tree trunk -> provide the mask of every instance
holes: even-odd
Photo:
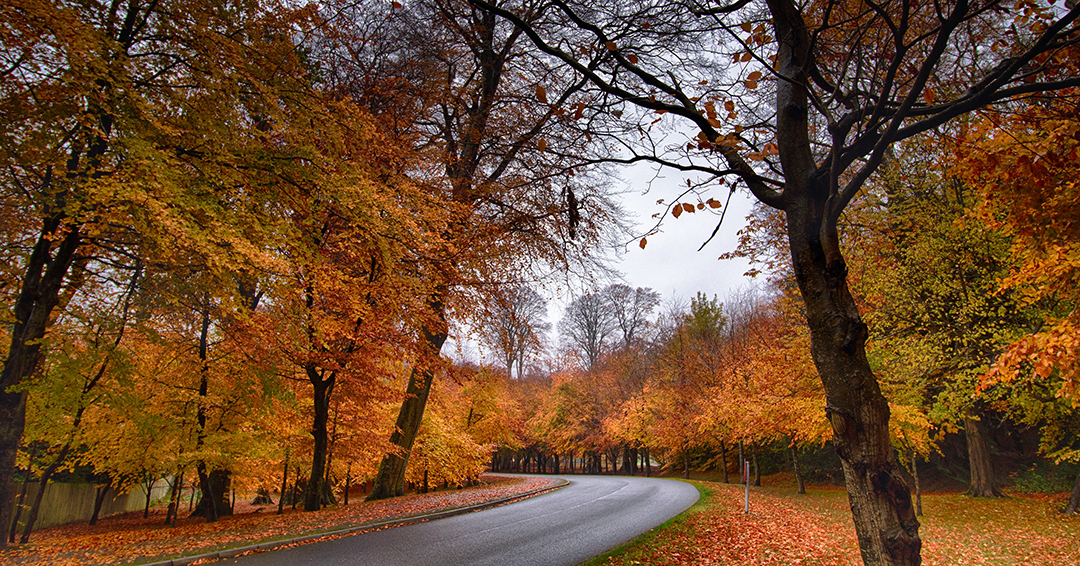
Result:
[[[650,451],[646,446],[645,451],[645,461],[646,477],[651,477],[651,458]]]
[[[209,522],[214,522],[221,517],[232,515],[229,495],[231,491],[231,471],[222,469],[209,470],[204,463],[197,463],[196,470],[198,475],[201,497],[190,516],[202,516]]]
[[[314,439],[313,457],[310,477],[305,496],[304,511],[316,511],[321,508],[322,494],[322,488],[327,468],[327,456],[329,441],[328,431],[329,409],[330,398],[336,377],[336,372],[330,372],[327,377],[325,370],[320,372],[313,366],[307,366],[306,370],[309,380],[313,386],[314,421],[311,433]]]
[[[974,497],[1000,497],[1002,493],[996,483],[992,462],[989,438],[984,421],[972,410],[966,414],[964,421],[965,433],[967,441],[970,473],[970,488],[968,494]]]
[[[41,341],[49,326],[53,311],[60,302],[60,291],[74,259],[74,254],[81,242],[79,226],[67,226],[67,233],[61,238],[65,217],[61,206],[58,212],[44,220],[39,237],[28,259],[22,280],[22,285],[12,311],[11,340],[0,378],[0,525],[11,525],[15,501],[15,486],[16,458],[25,425],[26,390],[17,387],[37,371],[43,356]],[[0,538],[0,548],[6,546],[7,540]]]
[[[922,516],[921,492],[920,481],[917,464],[917,460],[919,456],[913,449],[911,452],[910,458],[912,466],[912,473],[914,484],[916,506],[915,504],[916,516]]]
[[[827,254],[822,240],[836,238],[835,227],[822,230],[822,216],[828,191],[819,189],[803,195],[802,201],[793,202],[786,208],[791,251],[800,291],[805,303],[807,320],[810,328],[812,356],[825,390],[827,415],[833,430],[834,442],[844,470],[846,485],[863,561],[866,565],[917,566],[920,562],[921,541],[908,487],[896,472],[898,468],[889,433],[889,408],[865,355],[866,328],[847,286],[845,263],[836,246],[828,247],[835,253]],[[780,114],[798,113],[798,108],[780,107]]]
[[[1078,472],[1069,501],[1064,511],[1065,514],[1075,514],[1080,508],[1080,472]]]
[[[104,500],[111,487],[108,483],[106,485],[99,487],[95,498],[93,512],[88,524],[92,526],[97,523]]]
[[[426,352],[421,364],[414,367],[411,373],[406,392],[406,397],[401,406],[394,431],[389,441],[399,449],[385,455],[380,465],[372,491],[365,500],[372,501],[404,495],[404,476],[410,453],[420,426],[434,377],[434,365],[447,336],[447,326],[443,301],[441,294],[436,294],[429,303],[436,320],[434,329],[424,328],[423,332],[426,342]]]
[[[720,442],[721,465],[722,471],[723,483],[729,483],[729,478],[726,459],[726,448],[725,444],[722,439]]]
[[[684,479],[689,479],[689,455],[688,450],[684,447],[682,451],[683,452],[684,474],[683,472]]]
[[[153,486],[156,482],[156,478],[154,481],[149,481],[146,485],[146,501],[144,507],[144,514],[143,518],[146,519],[149,517],[149,509],[151,505],[151,498],[152,494]]]
[[[288,480],[289,458],[289,451],[287,447],[285,455],[285,459],[283,469],[283,475],[279,497],[277,512],[276,514],[281,515],[283,511],[284,504],[288,487],[287,478]]]
[[[752,462],[754,473],[754,481],[753,485],[756,487],[761,487],[761,479],[760,470],[758,464],[757,454],[757,450],[754,450],[752,457]]]
[[[183,481],[183,468],[179,468],[170,487],[169,505],[167,509],[166,524],[175,527],[176,521],[178,514],[178,507],[180,503],[180,487]]]
[[[797,449],[793,444],[790,450],[792,458],[793,470],[797,483],[797,493],[801,495],[806,493],[804,481],[800,472],[797,451]]]
[[[8,542],[13,544],[15,541],[21,513],[26,501],[30,479],[29,468],[24,479],[18,501],[18,505],[14,510],[13,516],[9,531]]]

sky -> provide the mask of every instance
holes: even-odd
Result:
[[[639,165],[620,170],[618,179],[612,180],[612,187],[637,237],[628,242],[621,254],[613,255],[612,267],[623,274],[623,283],[633,287],[650,288],[661,293],[663,305],[674,300],[688,301],[700,291],[711,297],[716,294],[722,302],[731,291],[750,286],[753,281],[743,275],[751,266],[744,260],[718,260],[720,254],[736,249],[739,230],[746,225],[746,217],[752,209],[753,197],[743,188],[732,196],[729,209],[717,234],[701,252],[697,250],[716,226],[720,216],[700,211],[675,218],[668,215],[656,233],[648,237],[645,249],[638,247],[639,236],[652,228],[657,221],[651,216],[666,209],[656,201],[662,198],[668,204],[685,189],[686,176],[676,171],[663,171],[659,177],[651,166]],[[567,304],[573,298],[571,292],[561,286],[537,290],[548,299],[548,322],[552,325],[548,343],[554,346],[558,343],[558,323]],[[455,358],[476,361],[490,361],[475,341],[460,336],[443,350]],[[709,195],[723,202],[727,195],[725,189]],[[619,281],[598,282],[599,287]]]

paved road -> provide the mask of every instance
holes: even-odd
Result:
[[[216,564],[234,563],[249,566],[337,565],[406,566],[435,565],[490,565],[494,566],[529,565],[575,565],[637,536],[685,510],[699,498],[693,485],[666,479],[599,476],[567,476],[570,486],[519,502],[464,515],[221,561]]]

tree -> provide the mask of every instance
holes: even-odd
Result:
[[[614,284],[607,287],[604,292],[611,308],[615,323],[622,336],[622,346],[624,350],[631,348],[637,341],[642,339],[642,332],[648,324],[653,311],[660,302],[660,294],[650,288],[634,288],[621,284]]]
[[[608,348],[611,335],[616,331],[616,321],[611,304],[602,293],[587,293],[573,299],[567,308],[559,324],[561,334],[571,347],[582,355],[587,370],[597,367],[601,357]]]
[[[13,41],[5,51],[0,96],[4,114],[1,189],[5,210],[17,210],[14,224],[4,228],[5,250],[13,250],[4,292],[13,326],[0,384],[0,523],[9,524],[13,492],[11,482],[16,450],[25,423],[25,391],[17,387],[39,369],[42,357],[41,342],[55,317],[55,312],[79,284],[81,272],[96,245],[106,245],[116,230],[136,232],[143,238],[182,243],[224,261],[234,261],[251,251],[228,222],[207,222],[203,213],[215,208],[213,191],[189,192],[191,176],[197,171],[214,178],[218,189],[243,187],[255,164],[231,160],[251,143],[267,140],[251,133],[280,120],[306,92],[303,69],[293,39],[307,12],[272,4],[252,1],[226,11],[214,2],[42,2],[21,0],[4,8],[0,24]]]
[[[519,379],[524,377],[527,359],[541,350],[544,342],[544,335],[551,326],[544,321],[547,314],[547,303],[537,292],[530,288],[519,285],[505,292],[498,292],[486,303],[484,308],[487,312],[482,339],[489,347],[500,355],[509,377],[515,368]]]
[[[552,266],[569,267],[579,262],[598,241],[600,221],[612,215],[600,181],[594,180],[577,156],[591,142],[562,108],[585,83],[556,67],[524,41],[519,30],[459,0],[428,0],[393,9],[388,19],[384,5],[369,9],[351,2],[341,12],[355,16],[355,25],[338,27],[316,51],[337,91],[371,107],[384,123],[414,141],[415,149],[428,159],[401,172],[422,183],[447,204],[447,222],[438,237],[448,244],[442,253],[416,257],[400,267],[413,270],[432,283],[430,293],[424,297],[429,314],[416,336],[422,344],[391,441],[398,448],[386,455],[369,500],[402,495],[408,456],[421,422],[451,317],[469,318],[480,295],[471,291],[474,284],[522,280],[530,270],[540,277],[550,275]]]
[[[545,52],[572,67],[602,93],[646,111],[679,118],[698,134],[678,144],[646,144],[646,157],[684,171],[698,171],[709,179],[736,177],[763,203],[784,212],[793,268],[806,309],[814,361],[826,392],[826,409],[843,466],[863,561],[868,564],[919,564],[921,543],[909,491],[899,475],[889,436],[889,408],[864,352],[867,330],[846,282],[847,266],[840,246],[839,219],[897,142],[931,130],[982,107],[1046,91],[1080,85],[1080,78],[1053,55],[1075,42],[1080,8],[1071,3],[1066,10],[1028,2],[1015,22],[1004,13],[1010,5],[997,1],[915,5],[908,2],[852,3],[831,0],[801,4],[791,0],[741,1],[721,5],[693,2],[670,5],[647,2],[608,4],[555,1],[542,7],[566,18],[562,29],[538,29],[516,11],[484,0],[470,1],[515,23]],[[677,50],[664,52],[660,38],[678,35]],[[606,53],[601,65],[578,57]],[[682,211],[694,204],[674,202]]]

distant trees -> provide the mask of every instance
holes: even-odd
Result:
[[[531,288],[520,286],[505,291],[497,292],[485,302],[482,308],[484,312],[480,338],[490,348],[499,354],[508,376],[512,376],[515,369],[518,379],[526,376],[526,365],[529,358],[541,353],[546,343],[545,334],[550,328],[550,324],[546,322],[547,312],[547,303],[541,295]]]

